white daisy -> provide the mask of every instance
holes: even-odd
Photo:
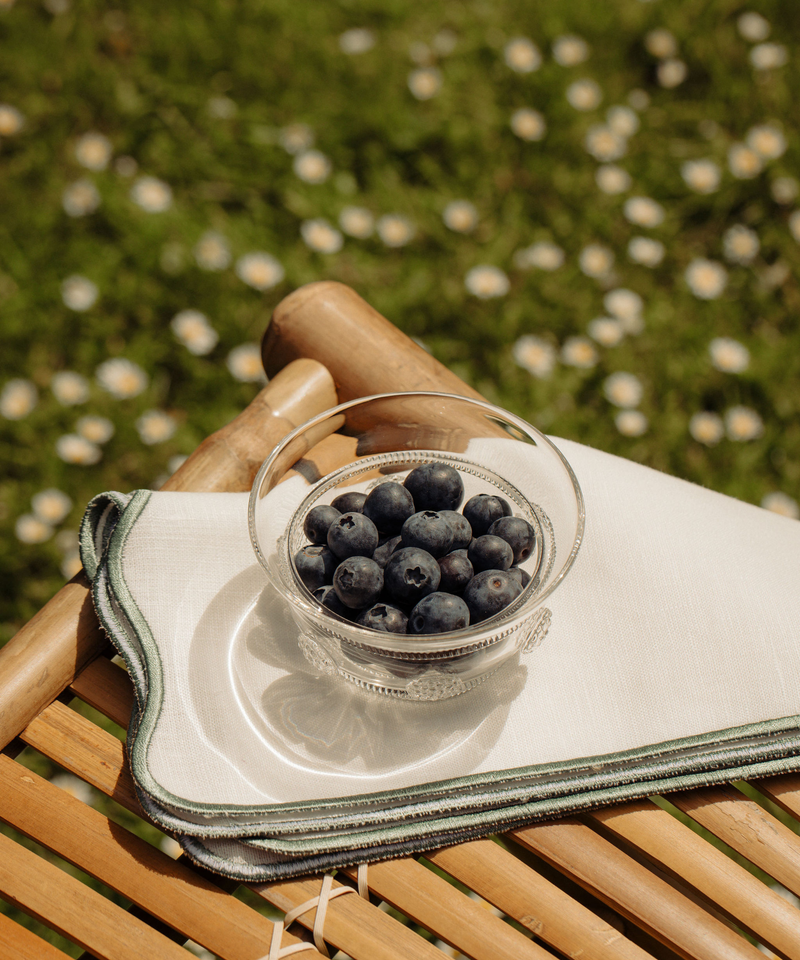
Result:
[[[80,539],[78,531],[73,529],[64,529],[57,533],[55,539],[55,545],[62,553],[66,553],[75,550],[79,549],[79,545]]]
[[[373,48],[375,44],[375,37],[373,32],[366,28],[352,28],[339,35],[338,41],[340,50],[344,53],[350,55],[356,55],[364,53]]]
[[[578,368],[589,369],[595,366],[598,361],[598,354],[595,346],[588,338],[580,336],[573,336],[566,339],[561,349],[561,359],[564,364]]]
[[[15,521],[15,535],[20,542],[28,544],[37,544],[47,541],[52,535],[53,531],[51,526],[32,514],[23,514]]]
[[[114,397],[118,399],[128,399],[139,395],[148,387],[148,376],[142,368],[128,359],[121,357],[117,357],[105,361],[98,366],[96,372],[96,377],[101,387]]]
[[[176,337],[193,355],[204,356],[211,352],[219,340],[219,336],[210,323],[206,315],[199,311],[192,309],[182,310],[172,318],[170,325]]]
[[[549,241],[541,241],[515,252],[513,260],[515,266],[519,269],[535,268],[547,271],[555,271],[563,265],[565,258],[565,254],[562,248]]]
[[[69,513],[74,503],[67,494],[56,488],[49,488],[35,494],[31,500],[32,511],[35,517],[44,523],[54,525],[61,523]]]
[[[633,109],[641,112],[646,109],[650,104],[650,95],[644,90],[637,88],[630,91],[627,98],[628,102]]]
[[[750,51],[749,58],[752,66],[758,70],[766,70],[775,69],[784,66],[788,61],[788,50],[784,45],[770,42],[756,44]]]
[[[294,173],[303,181],[313,184],[324,183],[330,175],[332,168],[330,160],[318,150],[309,149],[296,154],[293,164]]]
[[[202,269],[210,271],[220,271],[225,269],[231,264],[232,258],[230,247],[226,238],[222,235],[215,231],[206,231],[198,240],[193,250],[196,263]]]
[[[784,176],[776,178],[771,184],[771,193],[774,200],[778,203],[784,205],[788,205],[795,201],[800,191],[800,184],[794,177]]]
[[[665,217],[664,208],[652,198],[641,196],[633,196],[626,200],[623,209],[623,214],[628,221],[635,225],[647,228],[653,228],[662,224]]]
[[[764,160],[776,159],[783,155],[787,147],[785,136],[779,128],[772,124],[760,124],[751,128],[746,135],[746,144]]]
[[[279,284],[285,278],[285,270],[278,260],[268,253],[260,251],[254,251],[244,255],[237,260],[235,269],[238,277],[249,286],[261,291],[270,289]]]
[[[521,139],[532,142],[541,140],[545,135],[547,129],[545,120],[541,113],[531,108],[520,108],[513,113],[509,122],[513,133]]]
[[[66,434],[57,438],[55,446],[57,456],[65,462],[70,464],[85,465],[93,465],[101,459],[102,453],[100,447],[88,440],[76,434]]]
[[[373,234],[375,227],[374,217],[370,211],[364,208],[355,206],[347,206],[342,209],[339,216],[339,225],[344,233],[358,239],[365,239]]]
[[[606,114],[606,118],[608,125],[613,132],[622,137],[631,137],[639,130],[640,122],[638,115],[630,107],[622,105],[616,105],[609,108]]]
[[[592,79],[584,78],[574,81],[567,89],[566,94],[568,102],[577,110],[588,111],[596,109],[602,100],[603,94],[598,84]]]
[[[133,157],[126,155],[122,155],[117,158],[114,163],[114,168],[117,174],[123,177],[128,178],[133,177],[138,171],[138,163]]]
[[[800,244],[800,210],[796,210],[788,217],[788,223],[789,229],[794,239]]]
[[[207,103],[207,109],[210,115],[217,119],[231,119],[236,116],[238,109],[236,102],[229,97],[225,96],[215,96],[210,98]]]
[[[314,134],[311,128],[307,124],[301,123],[292,123],[282,128],[279,132],[279,143],[288,154],[295,155],[310,150],[314,143]]]
[[[506,274],[497,267],[489,265],[479,265],[470,269],[466,275],[465,280],[466,289],[475,296],[481,299],[488,299],[501,297],[506,295],[510,288],[510,281]]]
[[[78,435],[95,444],[101,445],[109,441],[114,434],[115,430],[113,422],[108,418],[96,415],[88,415],[78,419],[76,423],[76,431]]]
[[[645,47],[648,53],[657,58],[664,59],[676,57],[678,52],[678,46],[676,38],[669,30],[661,28],[657,28],[650,31],[645,35],[644,42]]]
[[[746,265],[752,263],[760,250],[760,242],[756,232],[740,224],[729,227],[723,236],[723,248],[726,259],[730,262]]]
[[[166,211],[172,204],[173,200],[172,191],[169,185],[158,178],[151,176],[144,176],[137,179],[132,186],[130,192],[130,197],[134,203],[147,212],[158,213]]]
[[[92,181],[82,178],[67,186],[62,194],[62,207],[69,216],[74,217],[84,216],[95,212],[99,207],[101,200],[99,192]]]
[[[178,471],[188,459],[188,455],[174,455],[167,460],[167,472],[171,475]]]
[[[64,578],[69,581],[73,579],[83,568],[79,551],[76,550],[66,553],[60,565],[60,570]]]
[[[748,368],[750,360],[750,354],[747,348],[739,342],[729,337],[719,337],[711,340],[709,347],[709,355],[713,366],[720,371],[730,373],[740,373]]]
[[[566,67],[574,66],[586,61],[589,56],[589,47],[586,41],[577,35],[563,35],[558,37],[553,41],[552,50],[554,60],[560,65]]]
[[[693,415],[689,422],[689,432],[694,439],[707,446],[714,446],[724,437],[724,426],[721,418],[715,413],[704,411]]]
[[[416,41],[410,44],[409,49],[409,56],[412,61],[419,65],[429,65],[433,62],[434,58],[433,52],[426,42]]]
[[[443,221],[448,228],[459,233],[468,233],[475,229],[478,223],[478,211],[474,204],[467,200],[456,200],[450,202],[443,211]]]
[[[80,405],[89,399],[89,384],[85,377],[75,371],[59,371],[52,376],[50,383],[50,388],[57,401],[64,406]]]
[[[587,326],[587,331],[590,337],[602,346],[610,348],[619,344],[624,337],[625,332],[623,327],[619,320],[615,318],[602,316],[592,319]]]
[[[595,173],[595,181],[600,190],[609,195],[617,195],[630,189],[632,182],[630,175],[625,170],[618,166],[611,164],[607,164],[598,167]]]
[[[80,275],[71,275],[64,280],[61,285],[62,302],[70,309],[77,312],[82,312],[91,308],[97,301],[99,294],[98,287],[91,281]]]
[[[331,254],[340,251],[343,245],[343,236],[341,232],[333,227],[328,221],[322,218],[303,221],[300,228],[302,239],[310,249],[320,253]]]
[[[626,409],[618,412],[615,417],[614,422],[618,430],[623,436],[632,437],[637,437],[643,435],[647,430],[649,426],[649,422],[647,418],[641,411],[633,409]]]
[[[738,405],[727,410],[724,416],[725,430],[729,439],[738,442],[745,442],[757,439],[762,436],[764,429],[764,424],[759,414],[751,408],[742,405]]]
[[[770,511],[791,519],[800,519],[800,505],[797,500],[782,492],[775,491],[767,494],[761,499],[761,507]]]
[[[644,306],[641,296],[634,291],[626,288],[618,288],[608,292],[604,297],[603,302],[605,309],[622,324],[623,330],[627,333],[634,335],[641,333],[643,329],[642,311]]]
[[[686,160],[680,167],[681,176],[689,187],[696,192],[702,194],[709,194],[714,192],[718,189],[721,179],[721,169],[713,160],[707,159]]]
[[[25,122],[23,114],[15,107],[9,104],[4,103],[0,103],[0,136],[12,136],[18,133],[22,128]]]
[[[593,278],[602,278],[609,275],[614,265],[614,253],[608,248],[599,244],[589,244],[581,250],[579,257],[579,267],[584,274]]]
[[[557,357],[554,347],[546,341],[533,335],[523,335],[516,340],[513,346],[512,353],[515,362],[534,376],[541,379],[547,378],[551,373],[556,363]]]
[[[723,292],[727,284],[727,272],[721,264],[707,259],[698,257],[693,259],[686,268],[684,276],[687,284],[694,295],[701,299],[709,300],[718,298]]]
[[[410,72],[407,79],[407,84],[410,91],[415,98],[421,101],[431,99],[439,93],[442,85],[442,76],[439,70],[433,67],[425,67]]]
[[[177,428],[177,421],[169,414],[160,410],[149,410],[142,414],[134,423],[143,443],[147,445],[152,445],[166,441],[173,436]]]
[[[455,49],[458,42],[458,37],[451,29],[443,28],[434,35],[432,42],[433,49],[439,54],[446,56],[452,53]]]
[[[540,50],[532,41],[523,37],[518,37],[509,41],[504,48],[504,60],[511,69],[519,73],[529,73],[538,70],[543,62]]]
[[[266,379],[263,368],[260,348],[257,343],[244,343],[232,349],[227,357],[226,364],[233,377],[242,382],[265,382]]]
[[[648,237],[636,236],[629,241],[627,249],[628,257],[634,262],[650,268],[655,268],[662,262],[665,254],[665,248],[662,242]]]
[[[682,83],[686,78],[688,71],[687,65],[681,59],[668,59],[660,61],[656,69],[656,74],[659,84],[666,89],[671,89],[676,87]]]
[[[770,32],[771,26],[768,20],[758,13],[750,11],[742,13],[737,20],[737,27],[741,36],[746,40],[754,43],[765,40]]]
[[[95,794],[93,788],[83,780],[76,776],[66,773],[57,774],[50,779],[51,783],[87,805],[91,805]]]
[[[396,248],[406,245],[413,238],[415,230],[411,222],[406,217],[394,213],[381,216],[376,223],[376,228],[380,239],[387,246]]]
[[[587,152],[597,160],[603,162],[607,162],[619,159],[627,153],[627,142],[625,138],[617,134],[608,126],[598,124],[590,127],[585,136],[584,145]]]
[[[98,132],[88,132],[80,137],[75,146],[75,156],[79,164],[93,171],[100,171],[106,169],[112,156],[112,147],[108,138]]]
[[[0,394],[0,415],[9,420],[20,420],[27,416],[35,407],[38,401],[38,392],[34,384],[29,380],[21,378],[15,378],[6,382]]]

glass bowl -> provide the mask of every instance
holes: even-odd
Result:
[[[513,655],[535,648],[547,632],[551,616],[543,602],[566,577],[578,551],[584,530],[584,504],[579,484],[568,462],[546,436],[520,418],[489,403],[448,394],[417,392],[376,395],[345,403],[320,414],[290,433],[271,453],[258,472],[250,494],[248,516],[251,542],[271,585],[287,603],[299,630],[299,644],[304,656],[320,674],[337,676],[370,692],[411,700],[437,700],[459,695],[477,686]],[[401,481],[412,468],[431,461],[447,464],[459,470],[465,487],[464,502],[477,493],[498,494],[511,504],[513,514],[529,521],[536,533],[536,547],[522,566],[531,579],[518,597],[495,617],[446,634],[402,635],[369,629],[338,616],[322,606],[300,580],[292,558],[308,542],[302,527],[309,509],[350,491],[368,492],[380,482]]]

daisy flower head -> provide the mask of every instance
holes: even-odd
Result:
[[[625,138],[612,130],[609,126],[598,124],[590,127],[584,138],[584,146],[588,153],[598,161],[605,163],[619,159],[627,153],[627,142]]]
[[[378,236],[385,245],[394,248],[398,248],[406,245],[413,238],[415,231],[414,227],[408,218],[396,213],[381,215],[376,224]]]
[[[312,130],[307,124],[301,123],[292,123],[282,128],[279,132],[279,143],[288,154],[295,155],[310,150],[314,143],[314,134]]]
[[[207,108],[208,112],[213,118],[222,120],[231,119],[236,116],[238,109],[236,102],[229,97],[225,96],[212,96],[207,102]]]
[[[262,251],[253,251],[244,255],[237,260],[235,270],[238,277],[249,286],[257,290],[264,291],[272,288],[279,284],[285,277],[285,270],[279,261],[270,254]]]
[[[56,400],[63,406],[72,406],[84,403],[89,399],[89,384],[85,377],[75,371],[59,371],[52,376],[50,383],[50,388]]]
[[[229,371],[235,379],[241,382],[265,382],[266,378],[264,373],[260,348],[257,343],[244,343],[232,349],[225,361]]]
[[[744,345],[730,337],[719,337],[711,340],[709,347],[709,355],[713,366],[720,371],[728,373],[740,373],[748,368],[750,360],[750,353]]]
[[[22,128],[25,122],[23,114],[15,107],[6,103],[0,103],[0,136],[12,136],[18,133]]]
[[[361,27],[348,29],[339,35],[338,42],[340,50],[344,53],[350,55],[357,55],[365,53],[374,47],[375,43],[375,34],[369,29]]]
[[[520,73],[529,73],[538,70],[542,63],[542,57],[539,48],[528,38],[518,37],[509,41],[504,48],[504,61],[514,71]]]
[[[640,295],[628,288],[618,288],[608,292],[604,297],[603,304],[608,313],[620,322],[625,332],[631,334],[641,333],[643,326],[642,312],[644,303]]]
[[[32,381],[22,378],[13,378],[5,383],[0,394],[0,416],[8,420],[20,420],[27,416],[36,406],[38,402],[38,392]]]
[[[160,410],[149,410],[142,414],[135,422],[135,426],[143,443],[147,445],[154,445],[170,439],[174,434],[177,428],[177,421],[169,414]]]
[[[412,61],[421,66],[430,65],[434,59],[434,55],[432,49],[427,43],[420,41],[413,41],[409,47],[409,56]]]
[[[320,151],[312,149],[308,149],[297,153],[293,162],[293,171],[300,179],[308,183],[317,184],[325,182],[331,174],[332,168],[330,160]]]
[[[54,525],[61,523],[69,513],[74,503],[67,494],[56,488],[49,488],[39,492],[32,497],[31,504],[33,515],[44,523]]]
[[[605,164],[598,167],[595,173],[595,181],[599,189],[604,193],[611,195],[617,195],[630,189],[632,182],[630,175],[625,170],[618,166],[613,164]]]
[[[713,160],[707,159],[686,160],[681,166],[680,170],[682,178],[691,189],[700,194],[709,194],[714,192],[718,189],[721,179],[721,169]]]
[[[641,411],[634,409],[623,409],[616,414],[614,419],[615,425],[620,434],[629,437],[636,437],[641,436],[646,432],[649,427],[649,422],[647,418]]]
[[[629,92],[627,99],[630,106],[635,110],[639,112],[645,111],[650,104],[650,96],[644,89],[636,88]]]
[[[195,261],[201,269],[209,271],[220,271],[225,269],[230,265],[232,258],[230,247],[226,238],[214,230],[203,233],[197,242],[193,250]]]
[[[794,239],[800,244],[800,210],[796,210],[789,216],[788,223],[789,229]]]
[[[550,376],[555,366],[557,359],[556,351],[552,345],[541,338],[531,335],[523,335],[516,340],[513,346],[512,353],[514,361],[521,367],[539,379],[544,379]]]
[[[590,337],[596,342],[602,346],[607,347],[613,347],[619,344],[624,337],[625,331],[622,325],[618,319],[611,317],[602,316],[594,318],[590,321],[587,327],[587,331]]]
[[[534,268],[552,272],[558,269],[564,264],[565,254],[562,248],[549,241],[541,241],[515,252],[513,260],[515,266],[520,269]]]
[[[722,420],[715,412],[703,411],[694,414],[689,421],[689,433],[697,441],[707,446],[714,446],[724,437],[724,425]]]
[[[598,84],[594,80],[587,78],[582,78],[570,84],[566,92],[567,99],[571,106],[577,110],[584,111],[590,111],[596,109],[602,101],[603,94]]]
[[[576,35],[563,35],[558,37],[553,41],[552,48],[553,58],[560,66],[569,67],[585,62],[589,56],[589,46],[584,39]]]
[[[75,218],[88,215],[96,211],[100,204],[101,200],[99,192],[93,182],[85,178],[81,178],[66,187],[62,194],[62,207],[68,215]]]
[[[774,200],[778,203],[784,205],[790,204],[796,200],[800,191],[800,183],[793,177],[785,176],[781,176],[772,181],[771,186],[771,193]]]
[[[481,299],[489,299],[502,297],[506,295],[510,288],[510,281],[506,274],[497,267],[489,265],[478,265],[469,270],[465,278],[465,286],[468,292]]]
[[[88,415],[78,419],[76,423],[76,431],[78,435],[95,444],[101,445],[109,441],[114,434],[115,430],[113,422],[108,418],[96,415]]]
[[[771,28],[769,21],[760,14],[753,11],[749,11],[741,14],[737,20],[737,27],[740,34],[745,40],[755,43],[765,40],[769,35]]]
[[[336,253],[343,247],[343,234],[323,218],[316,218],[309,220],[303,221],[300,228],[301,235],[305,244],[313,251],[328,254]]]
[[[742,405],[737,405],[727,410],[724,416],[725,431],[729,439],[738,442],[745,442],[757,439],[763,435],[764,425],[761,416],[753,409]]]
[[[632,136],[639,130],[640,124],[639,117],[633,109],[627,106],[621,105],[614,105],[609,108],[606,114],[606,118],[608,125],[612,131],[618,135],[626,138]]]
[[[92,171],[101,171],[106,169],[112,156],[112,147],[110,141],[102,134],[98,132],[88,132],[78,139],[75,146],[75,157],[79,164]]]
[[[628,243],[627,251],[629,259],[636,263],[649,268],[654,268],[660,265],[665,255],[665,248],[662,242],[648,237],[640,236],[634,236]]]
[[[80,572],[83,568],[79,550],[72,550],[64,555],[60,568],[62,574],[66,580],[70,580]]]
[[[587,276],[598,279],[606,277],[610,274],[614,264],[614,254],[610,249],[600,244],[593,243],[588,245],[581,250],[579,257],[579,269]]]
[[[442,85],[442,76],[439,70],[434,67],[424,67],[410,72],[407,79],[407,84],[410,91],[417,100],[424,101],[431,99],[439,93]]]
[[[135,181],[130,190],[130,198],[135,204],[148,213],[162,213],[171,207],[173,200],[172,190],[168,184],[161,179],[151,176],[142,176]]]
[[[204,356],[211,352],[218,342],[219,338],[217,333],[210,323],[206,315],[199,311],[192,309],[187,309],[179,312],[171,319],[170,326],[177,339],[195,356]]]
[[[698,256],[692,260],[687,267],[684,275],[686,282],[693,294],[700,299],[709,300],[717,299],[724,291],[727,285],[727,272],[721,264]]]
[[[53,535],[53,530],[50,525],[35,515],[29,513],[19,516],[15,523],[15,534],[17,538],[21,543],[30,544],[38,544],[47,541]]]
[[[731,146],[728,151],[728,164],[731,174],[738,179],[751,179],[759,175],[763,168],[763,161],[760,155],[750,147],[742,143],[738,143]]]
[[[102,453],[100,447],[77,434],[64,434],[57,439],[55,446],[57,456],[65,463],[86,466],[94,465],[101,459]]]
[[[623,215],[632,224],[646,228],[655,228],[663,223],[665,216],[664,208],[652,198],[641,196],[633,196],[626,200],[623,209]]]
[[[760,250],[760,242],[756,233],[743,225],[738,224],[730,227],[723,236],[723,249],[725,257],[729,262],[745,265],[751,264]]]
[[[148,386],[149,378],[141,367],[124,357],[115,357],[102,362],[96,369],[96,377],[101,387],[112,396],[117,399],[127,399],[140,395]]]
[[[63,303],[70,309],[77,312],[83,312],[90,309],[97,301],[99,294],[99,289],[94,283],[84,276],[75,274],[68,277],[61,283],[61,294]]]
[[[598,363],[598,354],[595,346],[588,338],[581,336],[573,336],[567,338],[564,342],[561,349],[561,361],[566,365],[582,369],[591,369]]]
[[[751,128],[748,132],[745,139],[746,144],[764,160],[771,160],[776,159],[783,155],[787,146],[785,137],[781,130],[773,124],[759,124]]]
[[[800,504],[793,498],[783,492],[775,491],[767,494],[761,500],[761,507],[770,511],[791,519],[800,519]]]
[[[671,58],[677,56],[678,50],[678,46],[676,38],[669,30],[661,28],[657,28],[650,31],[645,35],[644,42],[647,52],[656,58],[663,59]]]
[[[678,86],[685,80],[688,73],[687,65],[682,60],[675,58],[661,60],[656,69],[656,74],[659,85],[667,89],[672,89]]]
[[[478,223],[478,211],[474,204],[467,200],[455,200],[448,203],[443,212],[443,221],[450,230],[460,233],[468,233],[475,229]]]
[[[764,42],[756,45],[750,50],[749,59],[754,69],[759,70],[768,70],[780,68],[788,62],[788,50],[784,45],[771,42]]]
[[[512,132],[522,140],[533,142],[543,139],[547,129],[545,119],[540,112],[530,108],[521,108],[514,111],[511,116],[510,125]]]
[[[432,41],[432,45],[437,54],[446,56],[452,53],[455,49],[458,42],[458,38],[455,32],[447,28],[443,28],[435,34]]]
[[[133,177],[138,171],[138,163],[133,157],[126,155],[118,157],[114,163],[114,168],[117,174],[123,177],[128,178]]]
[[[347,206],[342,209],[339,216],[339,226],[344,233],[358,239],[365,239],[373,234],[375,227],[374,217],[370,211],[364,208],[355,206]]]

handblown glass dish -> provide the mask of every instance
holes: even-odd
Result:
[[[549,628],[550,612],[543,603],[565,578],[581,546],[584,524],[583,498],[574,472],[556,446],[537,429],[511,413],[488,403],[449,394],[415,392],[377,395],[345,403],[320,414],[290,433],[271,453],[258,472],[251,491],[248,514],[251,542],[272,587],[284,598],[299,629],[299,644],[305,658],[321,674],[339,677],[370,692],[411,700],[437,700],[459,695],[477,686],[514,655],[531,651],[539,644]],[[520,595],[494,617],[448,633],[412,635],[389,633],[367,628],[337,615],[320,604],[299,577],[292,558],[308,542],[302,525],[311,507],[330,503],[340,494],[352,491],[367,493],[383,481],[402,481],[413,468],[431,461],[457,468],[465,486],[464,502],[477,493],[498,494],[510,504],[514,515],[528,521],[536,532],[535,549],[521,566],[530,578]]]

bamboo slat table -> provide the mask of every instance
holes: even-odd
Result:
[[[787,824],[800,817],[800,776],[785,775],[753,782],[761,803],[729,784],[620,805],[433,852],[370,865],[368,872],[369,897],[339,896],[328,903],[320,949],[362,960],[426,960],[462,954],[479,960],[560,957],[605,960],[688,957],[694,960],[764,960],[745,932],[781,957],[800,960],[800,910],[742,864],[746,860],[800,896],[800,838]],[[245,886],[207,874],[182,857],[176,859],[34,773],[16,758],[24,748],[44,755],[136,815],[141,813],[125,759],[124,743],[73,708],[83,701],[124,729],[129,719],[133,693],[127,674],[117,664],[92,611],[86,577],[79,573],[0,652],[0,817],[9,828],[0,833],[0,898],[36,918],[99,960],[165,960],[190,956],[182,945],[190,939],[224,960],[256,960],[269,956],[274,927],[258,904],[285,913],[319,894],[321,877]],[[166,485],[175,490],[248,490],[256,470],[273,445],[294,426],[339,401],[392,390],[428,389],[476,396],[475,392],[343,285],[318,282],[299,289],[277,306],[262,344],[269,383],[237,419],[204,442]],[[66,955],[0,911],[0,960],[55,960]],[[310,934],[316,915],[313,907],[280,934],[280,949],[319,955]],[[52,851],[131,903],[124,907],[53,864],[40,850]],[[356,870],[339,871],[332,887],[356,887]]]

